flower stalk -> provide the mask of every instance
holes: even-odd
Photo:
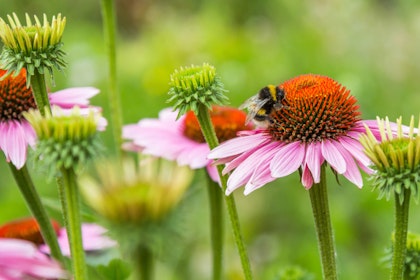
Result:
[[[213,181],[206,172],[209,201],[210,206],[211,234],[212,247],[213,259],[213,280],[218,280],[222,279],[222,275],[223,269],[222,265],[223,257],[223,248],[224,224],[222,202],[223,202],[222,195],[219,189],[219,185]]]
[[[408,225],[409,212],[410,196],[410,190],[404,190],[404,199],[401,204],[398,196],[395,196],[395,228],[393,248],[393,255],[391,271],[391,275],[390,279],[394,280],[398,280],[403,279],[404,267],[405,260],[407,248],[406,245],[407,241]]]
[[[319,251],[321,259],[323,279],[337,279],[335,252],[334,241],[330,217],[328,201],[327,189],[325,171],[325,163],[321,167],[321,175],[320,182],[315,184],[309,189],[309,193],[312,207],[318,242]]]
[[[62,254],[57,240],[57,236],[54,230],[50,220],[48,216],[47,212],[42,203],[38,193],[35,187],[25,164],[20,170],[16,168],[13,163],[8,163],[14,178],[31,212],[37,221],[44,241],[50,248],[51,256],[58,261],[63,264],[64,263],[64,259]]]
[[[37,71],[35,71],[33,75],[30,79],[30,81],[36,105],[40,112],[42,116],[46,116],[46,112],[51,112],[51,109],[45,82],[45,76]],[[28,76],[30,75],[28,72]]]
[[[75,172],[73,168],[62,168],[61,170],[62,178],[60,188],[60,192],[64,194],[64,201],[65,211],[63,211],[67,216],[63,218],[66,223],[66,228],[69,240],[74,279],[79,280],[87,279],[87,271],[83,246],[81,228],[80,205],[79,191]]]
[[[117,74],[116,51],[116,35],[115,5],[113,0],[102,0],[102,16],[104,24],[105,43],[107,48],[108,61],[109,83],[108,98],[109,102],[113,136],[115,144],[117,148],[117,157],[122,157],[122,117],[120,95],[118,91]]]
[[[236,204],[233,196],[224,196],[233,232],[234,238],[239,254],[245,278],[248,280],[253,279],[252,274],[251,267],[241,232],[238,214],[236,208]],[[198,112],[196,116],[198,120],[203,134],[206,141],[211,149],[213,149],[219,145],[218,140],[215,132],[213,128],[209,112],[206,106],[200,104],[198,107]],[[227,177],[222,174],[223,167],[219,164],[217,168],[223,193],[224,193],[227,187]]]

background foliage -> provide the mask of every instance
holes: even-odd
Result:
[[[267,84],[276,84],[302,73],[316,73],[330,76],[346,86],[357,97],[364,120],[387,116],[394,120],[401,115],[406,122],[410,115],[419,115],[420,92],[420,5],[419,1],[371,0],[259,1],[133,0],[116,0],[119,27],[118,46],[118,72],[125,124],[133,123],[144,117],[155,117],[166,104],[169,76],[176,67],[207,62],[214,65],[226,86],[232,106],[237,106]],[[278,180],[246,197],[239,191],[235,192],[245,239],[248,246],[256,279],[279,279],[280,272],[289,266],[298,266],[314,275],[314,279],[319,279],[321,274],[308,194],[300,185],[298,175]],[[377,194],[372,192],[367,179],[362,191],[341,178],[339,185],[331,175],[329,185],[331,212],[338,255],[338,270],[342,279],[385,279],[389,270],[379,262],[390,239],[393,217],[392,203],[377,200]],[[104,116],[109,117],[106,94],[107,86],[107,67],[101,22],[100,1],[63,1],[16,0],[3,5],[0,14],[2,18],[15,11],[21,19],[26,12],[40,16],[45,12],[49,17],[60,12],[68,19],[63,41],[69,64],[65,74],[56,74],[56,85],[51,91],[73,86],[94,86],[100,88],[103,94],[92,101],[104,107]],[[203,174],[199,172],[189,194],[182,224],[186,244],[179,244],[176,270],[182,279],[207,279],[210,272],[207,201]],[[0,223],[29,213],[5,163],[0,161],[0,202],[2,206]],[[226,270],[231,279],[240,279],[240,264],[227,224]],[[46,197],[55,197],[55,182],[45,183],[43,171],[34,174],[41,193]],[[161,263],[156,279],[178,279],[172,273],[172,266]],[[418,205],[412,203],[410,229],[419,232]],[[109,129],[103,136],[105,146],[112,147],[111,133]],[[191,261],[189,265],[183,264],[189,257]]]

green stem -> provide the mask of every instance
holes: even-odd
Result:
[[[47,212],[42,203],[39,195],[35,187],[25,164],[21,169],[17,169],[12,163],[8,163],[14,178],[32,214],[38,222],[40,229],[42,235],[45,243],[49,246],[52,257],[63,264],[64,264],[64,259],[59,246],[56,233],[53,228]]]
[[[102,14],[104,26],[105,43],[107,48],[109,72],[109,85],[108,96],[110,107],[110,112],[113,136],[118,157],[121,158],[122,154],[122,116],[120,96],[118,91],[117,76],[116,51],[116,20],[114,2],[113,0],[102,0]]]
[[[335,252],[334,242],[329,210],[328,200],[325,171],[325,165],[322,165],[321,170],[321,176],[320,183],[315,184],[309,189],[309,193],[312,206],[313,213],[318,242],[318,244],[321,260],[323,275],[323,279],[330,280],[337,279]]]
[[[45,116],[46,110],[51,111],[48,95],[46,87],[45,78],[44,74],[40,74],[37,70],[35,73],[31,78],[31,85],[33,93],[34,98],[37,106],[42,116]]]
[[[211,222],[210,224],[213,258],[213,280],[218,280],[222,279],[222,271],[223,249],[223,238],[224,228],[223,224],[224,224],[222,204],[222,194],[219,185],[213,181],[206,172],[210,209],[210,218]]]
[[[408,225],[409,211],[409,207],[411,191],[406,189],[404,191],[404,199],[402,204],[400,204],[399,197],[398,195],[395,195],[395,231],[393,249],[393,258],[392,262],[391,275],[390,279],[396,280],[399,279],[403,279],[403,273],[405,260]]]
[[[239,218],[237,212],[235,201],[233,195],[228,195],[230,196],[223,195],[227,207],[228,213],[232,228],[235,242],[238,250],[245,278],[247,280],[253,279],[251,269],[251,267],[247,253],[243,240],[240,227]],[[206,141],[211,149],[213,149],[219,145],[218,140],[215,133],[211,120],[210,114],[208,110],[204,105],[199,105],[198,111],[197,118]],[[222,176],[222,171],[223,167],[219,164],[217,168],[223,193],[224,193],[227,187],[227,176]]]
[[[135,274],[133,280],[151,280],[153,279],[154,271],[154,257],[150,249],[145,246],[140,246],[135,254],[136,254],[135,258],[135,262],[134,266],[135,270]]]
[[[67,222],[66,227],[69,240],[71,255],[74,277],[75,280],[82,280],[87,279],[87,273],[85,261],[85,256],[83,248],[81,228],[80,205],[80,201],[78,187],[76,179],[76,174],[72,168],[67,169],[62,167],[62,185],[59,186],[65,190],[60,190],[64,194],[65,202],[61,204],[66,206],[63,212],[68,215],[63,219]]]

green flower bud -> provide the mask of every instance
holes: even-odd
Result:
[[[414,128],[414,117],[411,117],[410,126],[409,128],[403,126],[400,117],[397,121],[397,133],[392,133],[391,125],[387,117],[386,121],[378,119],[381,137],[381,141],[378,142],[371,131],[366,127],[367,134],[362,136],[360,140],[365,149],[364,152],[372,160],[375,172],[371,178],[374,188],[380,190],[380,198],[385,196],[388,200],[393,192],[398,196],[401,205],[404,200],[404,192],[408,189],[417,201],[418,199],[418,191],[420,180],[420,137],[419,133],[420,127],[420,121],[417,129]]]
[[[34,25],[28,14],[26,14],[26,26],[22,26],[16,14],[13,12],[13,17],[8,14],[8,24],[0,17],[0,36],[4,45],[0,58],[1,62],[0,67],[8,71],[7,76],[13,72],[19,73],[23,67],[26,69],[28,74],[27,81],[27,85],[29,88],[31,76],[37,71],[41,74],[44,74],[44,69],[47,69],[53,78],[53,68],[60,71],[65,68],[66,64],[63,58],[65,54],[61,49],[62,45],[61,39],[63,34],[66,22],[66,17],[62,18],[60,14],[53,16],[51,24],[44,13],[42,25],[38,18],[34,15]]]
[[[178,117],[191,110],[197,114],[198,112],[199,105],[204,105],[211,110],[212,105],[216,104],[218,105],[222,105],[226,103],[228,99],[224,94],[226,92],[219,76],[217,75],[214,67],[206,63],[201,66],[182,67],[176,70],[170,77],[170,86],[169,95],[173,95],[169,98],[168,102],[175,102],[174,110],[178,110]]]
[[[53,173],[56,169],[67,168],[74,168],[99,155],[102,148],[97,130],[97,124],[100,116],[92,111],[87,115],[82,115],[79,108],[75,107],[70,114],[64,114],[58,107],[53,107],[52,114],[47,111],[45,116],[42,116],[40,112],[32,109],[27,112],[23,112],[24,116],[33,127],[38,137],[35,154],[37,160],[42,160],[50,169]]]

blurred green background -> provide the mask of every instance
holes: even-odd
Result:
[[[232,106],[237,106],[267,84],[276,84],[302,73],[316,73],[330,76],[350,89],[358,99],[363,119],[388,116],[393,120],[402,115],[406,123],[411,115],[419,116],[420,94],[420,1],[374,0],[257,1],[221,0],[167,0],[155,1],[117,0],[118,18],[118,76],[125,124],[133,123],[144,117],[156,117],[160,109],[169,106],[166,102],[169,78],[172,71],[180,66],[207,62],[215,66],[227,89]],[[274,182],[246,197],[238,190],[235,194],[245,240],[248,247],[256,279],[279,279],[280,272],[289,266],[297,266],[312,274],[314,280],[322,278],[308,192],[300,186],[298,173]],[[361,191],[341,177],[339,186],[329,171],[329,188],[331,212],[337,247],[337,256],[340,279],[386,279],[389,271],[380,261],[389,242],[393,224],[393,201],[377,200],[377,193],[371,192],[368,179]],[[69,64],[65,73],[56,73],[56,86],[51,91],[73,86],[94,86],[100,88],[102,93],[93,99],[93,103],[103,106],[105,116],[109,118],[109,106],[107,102],[107,64],[102,28],[100,1],[73,0],[69,1],[14,0],[3,3],[0,14],[2,18],[15,11],[22,20],[25,13],[51,16],[60,12],[68,19],[63,41]],[[177,278],[170,265],[160,264],[157,279],[210,279],[210,259],[207,201],[203,173],[198,173],[190,196],[191,208],[185,212],[184,223],[186,244],[176,244],[191,257],[191,264],[183,265],[184,275]],[[29,214],[5,163],[0,161],[0,202],[2,206],[0,222]],[[225,269],[229,279],[241,279],[240,264],[227,222]],[[44,197],[56,197],[55,183],[45,183],[42,171],[33,174]],[[412,203],[410,230],[420,232],[417,204]],[[112,151],[111,129],[103,137],[105,145]]]

